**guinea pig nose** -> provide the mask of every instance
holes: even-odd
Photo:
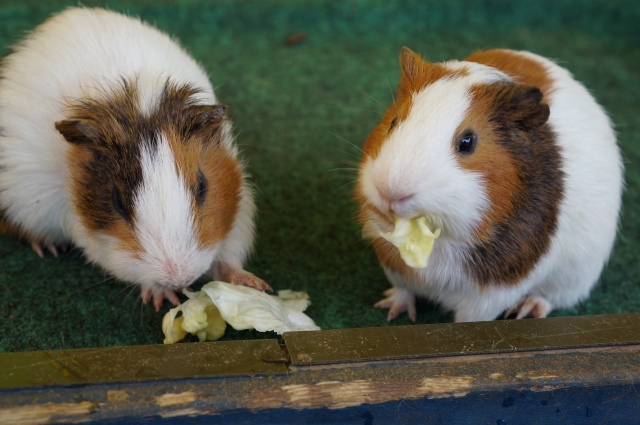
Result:
[[[414,196],[413,194],[405,196],[395,199],[391,199],[389,203],[390,210],[394,213],[399,216],[403,216],[409,214],[408,208],[411,200],[412,200]]]

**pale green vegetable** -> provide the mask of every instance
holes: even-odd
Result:
[[[182,291],[189,299],[181,305],[172,309],[165,315],[162,326],[165,337],[164,344],[170,344],[180,341],[189,333],[197,335],[200,341],[219,339],[224,334],[227,322],[237,330],[250,329],[254,328],[259,331],[274,331],[280,334],[285,332],[305,330],[320,330],[311,319],[302,312],[310,305],[308,294],[289,290],[279,291],[277,297],[252,288],[220,282],[209,282],[198,292]],[[183,312],[180,317],[175,317],[179,312]]]
[[[274,331],[279,334],[294,331],[320,330],[311,319],[302,312],[308,306],[308,301],[303,298],[297,300],[306,302],[286,305],[279,297],[269,295],[264,292],[247,287],[229,284],[224,282],[216,281],[208,283],[202,287],[202,291],[206,293],[218,308],[223,319],[237,330],[254,329],[262,332],[267,331]]]
[[[432,252],[435,240],[439,237],[441,230],[424,216],[420,216],[409,219],[398,217],[396,216],[395,226],[394,231],[389,233],[381,232],[380,236],[394,245],[399,249],[400,255],[407,265],[414,268],[423,268],[427,267],[429,258]]]
[[[221,317],[219,312],[208,296],[201,292],[193,292],[183,291],[189,300],[179,306],[172,309],[168,312],[163,319],[163,331],[165,335],[164,343],[169,344],[177,342],[181,340],[189,333],[196,335],[201,342],[207,340],[216,340],[222,337],[226,329],[226,323]],[[180,317],[175,317],[179,312],[183,312]]]

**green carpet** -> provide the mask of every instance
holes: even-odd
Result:
[[[640,25],[640,3],[636,0],[595,0],[589,1],[551,0],[514,2],[494,0],[463,1],[313,0],[302,2],[271,0],[202,2],[157,0],[134,2],[88,0],[82,4],[104,6],[138,15],[179,39],[192,55],[209,71],[220,100],[228,105],[257,193],[259,239],[248,269],[266,280],[276,289],[308,290],[313,304],[307,312],[323,329],[386,326],[386,312],[371,308],[389,285],[369,245],[361,240],[352,192],[360,146],[377,121],[382,105],[388,105],[399,79],[397,58],[403,44],[434,61],[463,58],[478,48],[497,47],[526,50],[557,59],[593,92],[615,121],[626,162],[627,187],[619,237],[614,254],[591,298],[573,310],[557,311],[554,315],[582,315],[640,311],[640,279],[637,264],[640,248]],[[138,290],[128,291],[123,283],[109,280],[99,268],[87,265],[78,251],[40,260],[26,243],[0,235],[0,351],[14,351],[162,343],[161,320],[167,306],[158,314],[149,306],[140,307]],[[52,13],[78,2],[54,0],[46,2],[32,1],[0,1],[0,55],[6,54],[10,45]],[[453,320],[451,316],[426,301],[418,303],[418,324]],[[228,331],[225,339],[265,338],[276,334]],[[293,46],[286,46],[285,37],[301,30],[309,39]],[[391,325],[409,324],[406,314]]]

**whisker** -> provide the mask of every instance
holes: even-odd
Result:
[[[319,163],[319,165],[336,164],[338,164],[350,166],[356,168],[357,168],[359,164],[357,163],[345,160],[334,160],[330,161],[326,161]]]
[[[89,286],[83,288],[78,292],[86,291],[91,289],[103,283],[107,282],[111,280],[115,280],[115,276],[113,276],[104,279],[96,283],[92,284]]]
[[[351,83],[352,87],[353,87],[360,92],[374,101],[386,111],[387,109],[386,105],[385,105],[377,99],[367,93],[359,88],[352,84]]]
[[[341,186],[340,187],[341,190],[348,186],[349,185],[354,184],[357,182],[354,180],[352,180],[346,183]]]
[[[333,136],[338,138],[349,144],[355,148],[362,153],[365,154],[365,152],[360,148],[351,142],[347,140],[342,137],[335,134],[336,133],[329,132],[329,134],[333,135]]]
[[[129,286],[131,286],[131,290],[128,292],[123,301],[127,299],[132,293],[133,292],[134,292],[137,287],[136,283]],[[141,291],[140,294],[138,297],[138,299],[142,300],[141,295]]]
[[[384,116],[384,113],[375,110],[369,109],[360,108],[354,107],[350,107],[338,106],[332,108],[337,109],[354,110],[358,111],[369,112],[381,117]],[[370,103],[372,102],[368,102],[366,103]]]
[[[390,93],[393,100],[393,103],[395,106],[396,102],[395,98],[393,92],[393,91],[387,78],[386,81],[389,88]]]
[[[128,296],[137,285],[134,283],[128,283],[130,284],[126,284],[124,288],[113,295],[109,298],[112,298],[119,295],[128,289],[132,288],[131,289],[127,295],[123,300],[123,304],[124,302]]]
[[[327,171],[351,171],[356,172],[360,169],[356,168],[333,168],[335,169],[330,169]]]
[[[361,158],[352,153],[344,151],[340,149],[334,147],[335,151],[336,149],[337,151],[353,157],[358,160],[358,162],[353,164],[354,165],[358,165]]]

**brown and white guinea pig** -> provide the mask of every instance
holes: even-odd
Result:
[[[263,289],[269,286],[242,267],[253,246],[255,208],[251,189],[245,179],[242,163],[238,159],[230,121],[225,114],[226,106],[219,105],[205,71],[171,38],[137,19],[101,9],[71,8],[47,20],[18,44],[0,66],[0,227],[28,239],[40,257],[45,246],[56,256],[56,247],[73,244],[90,260],[123,281],[140,285],[145,304],[152,297],[157,310],[165,297],[174,304],[180,303],[174,292],[186,287],[209,271],[218,279]]]
[[[503,50],[478,51],[465,60],[430,64],[405,47],[400,56],[401,79],[396,100],[364,143],[356,192],[365,237],[369,237],[392,287],[375,307],[389,309],[388,321],[405,311],[415,320],[415,296],[427,297],[454,313],[456,321],[494,320],[506,310],[508,315],[545,317],[552,309],[570,307],[589,295],[611,253],[617,229],[623,183],[623,167],[612,124],[601,106],[571,74],[548,59],[526,52]],[[441,229],[426,269],[410,268],[401,260],[397,248],[379,236],[394,229],[394,216],[409,218],[425,215]]]

